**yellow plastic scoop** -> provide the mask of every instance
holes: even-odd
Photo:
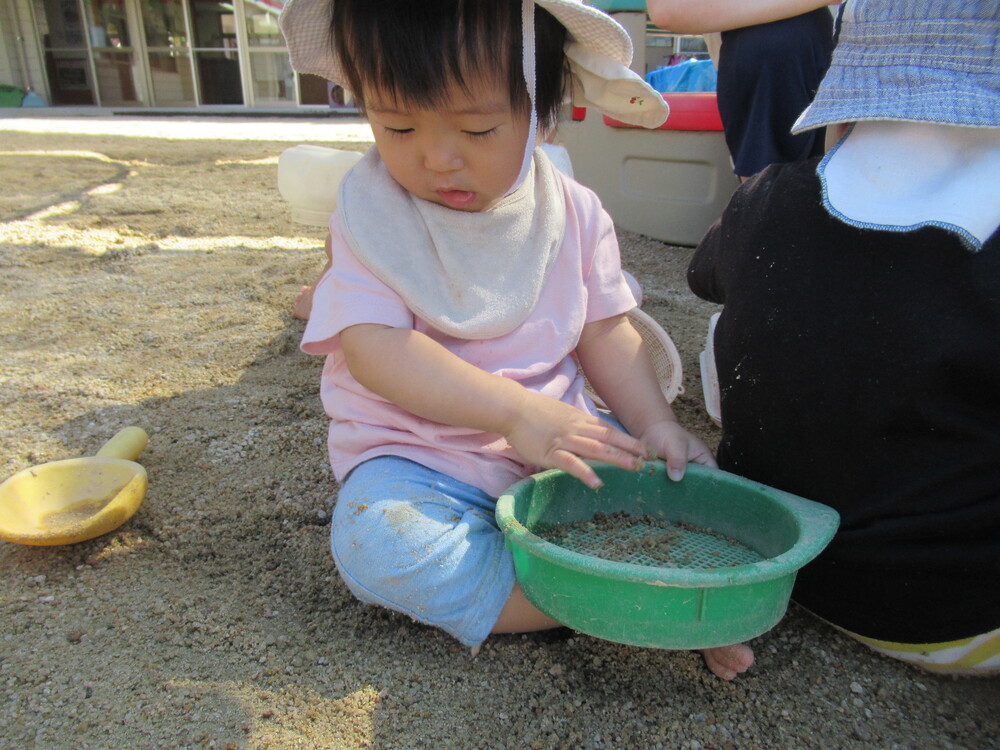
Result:
[[[56,545],[76,543],[105,534],[119,527],[133,515],[142,503],[148,484],[146,469],[134,461],[146,446],[149,437],[140,427],[127,427],[119,432],[100,449],[96,456],[69,459],[52,462],[18,472],[0,485],[0,539],[30,545]]]

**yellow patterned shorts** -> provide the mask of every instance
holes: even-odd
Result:
[[[922,644],[911,644],[897,643],[869,638],[838,628],[846,634],[882,654],[940,674],[975,676],[1000,675],[1000,628],[987,633],[951,642]]]

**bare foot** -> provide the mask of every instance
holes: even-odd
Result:
[[[702,654],[707,666],[715,675],[724,680],[731,680],[748,669],[754,662],[754,656],[750,647],[745,644],[734,644],[734,645],[712,648],[702,650]]]
[[[308,320],[310,316],[313,300],[313,292],[314,288],[310,286],[302,286],[293,306],[293,317],[299,319]]]

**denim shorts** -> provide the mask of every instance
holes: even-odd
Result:
[[[399,611],[422,623],[441,628],[471,648],[487,639],[515,584],[513,562],[494,517],[495,499],[477,488],[406,459],[388,456],[369,460],[355,468],[341,485],[332,518],[331,545],[337,569],[351,592],[361,601]]]

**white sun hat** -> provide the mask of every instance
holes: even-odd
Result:
[[[666,120],[669,110],[661,95],[628,67],[632,59],[632,42],[626,30],[609,15],[578,0],[527,0],[548,11],[569,31],[566,51],[572,78],[572,103],[577,106],[594,108],[622,122],[655,129]],[[329,29],[334,0],[288,0],[280,16],[280,26],[285,38],[292,67],[300,73],[313,74],[339,84],[346,84],[346,76],[332,44]]]

